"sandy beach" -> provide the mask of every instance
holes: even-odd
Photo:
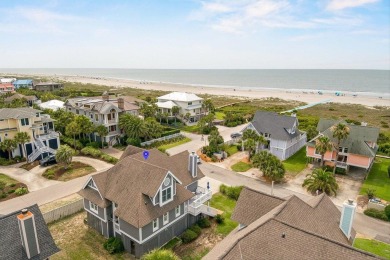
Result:
[[[54,81],[57,80],[70,82],[87,83],[102,85],[118,88],[133,88],[150,90],[173,91],[178,91],[189,92],[197,94],[205,94],[221,96],[228,96],[244,98],[253,98],[251,99],[273,97],[288,100],[293,100],[305,102],[309,104],[314,103],[328,101],[326,102],[340,103],[361,104],[369,107],[380,106],[385,106],[390,107],[390,101],[389,97],[381,97],[365,96],[361,95],[355,96],[345,94],[344,96],[336,96],[335,94],[325,93],[321,95],[317,93],[308,91],[293,91],[287,90],[283,91],[277,90],[268,90],[258,89],[260,90],[235,88],[229,87],[225,88],[219,87],[207,87],[179,84],[165,83],[142,81],[136,81],[132,80],[97,77],[79,76],[45,75],[38,75],[47,77]]]

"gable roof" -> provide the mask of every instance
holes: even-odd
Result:
[[[232,216],[238,220],[237,216],[241,216],[249,225],[243,229],[231,232],[221,243],[217,244],[204,259],[317,259],[375,259],[375,256],[352,247],[342,232],[339,227],[340,212],[327,195],[323,194],[312,199],[306,203],[294,195],[285,200],[272,196],[244,187],[241,193]],[[285,234],[284,239],[281,234]],[[250,209],[255,206],[254,210]]]
[[[258,133],[266,133],[271,134],[270,138],[280,140],[289,140],[297,136],[301,133],[297,128],[294,133],[290,134],[286,129],[292,129],[295,123],[298,128],[298,122],[296,117],[287,116],[283,115],[280,115],[275,112],[263,111],[257,111],[254,116],[254,117],[251,123],[254,127]]]
[[[161,96],[157,98],[158,100],[161,99],[165,100],[180,101],[186,102],[193,101],[203,100],[202,98],[192,93],[180,92],[171,92],[171,93]]]
[[[125,150],[122,154],[120,158],[120,160],[124,158],[134,154],[143,152],[145,150],[143,149],[142,148],[130,145],[128,145]]]
[[[4,108],[0,109],[0,119],[17,119],[26,118],[35,117],[37,112],[43,112],[40,110],[35,109],[28,107],[24,107],[20,108]]]
[[[121,112],[126,111],[139,110],[139,107],[132,102],[128,101],[124,98],[124,109],[119,109],[118,104],[118,99],[115,99],[103,100],[102,97],[77,97],[79,98],[74,98],[68,99],[65,103],[66,106],[70,106],[77,109],[81,109],[85,110],[94,111],[100,113],[107,113],[111,110],[109,109],[114,109]],[[86,105],[90,106],[88,107],[84,106]]]
[[[156,103],[156,105],[160,108],[164,108],[171,109],[176,106],[177,106],[177,104],[170,100],[169,101],[159,102]]]
[[[337,123],[342,123],[348,126],[350,130],[348,137],[344,140],[341,141],[340,146],[348,148],[348,153],[357,154],[359,155],[370,156],[370,157],[375,156],[376,148],[371,148],[366,142],[376,143],[379,136],[380,129],[376,127],[365,126],[349,124],[345,120],[320,119],[316,129],[322,134],[330,138],[331,142],[337,143],[337,139],[333,138],[333,134],[331,130],[331,126],[339,124]],[[308,145],[314,145],[316,137]]]
[[[24,249],[21,243],[21,239],[17,217],[20,213],[20,210],[7,215],[0,216],[0,259],[14,259],[21,260],[28,259]],[[30,259],[36,260],[41,259],[47,259],[52,255],[60,251],[56,245],[45,222],[41,213],[37,205],[36,204],[26,208],[34,214],[34,218],[37,232],[37,236],[40,250],[40,254]]]
[[[39,99],[35,96],[34,95],[30,96],[26,96],[22,94],[18,93],[15,93],[15,94],[4,99],[5,102],[12,102],[13,100],[20,99],[26,99],[28,101],[34,101]]]
[[[111,201],[118,204],[117,208],[114,214],[130,224],[138,228],[146,225],[156,218],[173,209],[195,195],[184,187],[204,176],[198,167],[198,174],[196,178],[192,178],[187,167],[189,153],[187,151],[170,157],[156,149],[149,150],[149,156],[146,161],[143,157],[143,149],[131,146],[126,149],[125,154],[115,166],[104,172],[92,176],[93,181],[104,198],[103,200],[96,191],[88,187],[79,192],[80,195],[102,207],[108,207],[107,201]],[[166,176],[170,171],[182,184],[176,182],[176,193],[172,202],[170,202],[163,206],[154,206],[151,200],[156,194]]]

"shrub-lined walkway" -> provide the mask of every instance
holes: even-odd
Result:
[[[79,162],[73,162],[69,165],[68,169],[65,169],[63,165],[59,164],[51,168],[46,170],[42,175],[44,177],[48,179],[55,180],[64,181],[68,181],[79,177],[84,176],[96,171],[96,169],[89,165]]]

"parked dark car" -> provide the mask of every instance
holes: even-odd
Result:
[[[40,160],[39,162],[41,166],[47,166],[51,164],[56,164],[57,162],[55,156],[56,155],[52,155],[45,157],[46,158]]]
[[[241,137],[243,135],[241,133],[235,132],[237,133],[232,133],[231,136],[232,139]]]

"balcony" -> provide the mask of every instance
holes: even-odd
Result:
[[[212,213],[217,210],[212,208],[205,205],[203,204],[207,201],[211,199],[212,195],[212,194],[211,190],[206,189],[202,187],[198,187],[196,192],[196,196],[190,199],[188,207],[188,212],[193,215],[196,216],[200,214],[201,213],[207,214],[207,212]]]
[[[345,168],[345,170],[348,166],[346,162],[337,161],[336,163],[336,167]]]
[[[42,140],[48,140],[52,139],[57,138],[59,137],[59,133],[54,131],[50,131],[50,129],[48,132],[44,134],[36,135],[36,138]]]

